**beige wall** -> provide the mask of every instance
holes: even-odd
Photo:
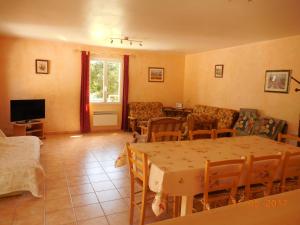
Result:
[[[9,99],[46,98],[46,118],[45,123],[47,132],[56,132],[79,131],[79,107],[80,85],[80,72],[81,68],[80,55],[80,49],[89,50],[101,57],[112,58],[119,58],[125,53],[130,54],[130,84],[129,101],[160,101],[166,105],[175,105],[176,102],[183,102],[184,55],[180,54],[163,52],[137,51],[129,51],[80,45],[61,42],[42,41],[38,40],[14,38],[10,37],[0,37],[0,107],[0,128],[6,131],[6,133],[11,133],[11,128],[9,114]],[[165,67],[165,83],[148,83],[148,66]],[[39,75],[35,74],[35,59],[49,59],[51,63],[49,75]],[[121,104],[109,105],[93,104],[90,110],[116,110],[119,114],[119,128],[120,126]]]
[[[294,89],[299,86],[293,81],[291,81],[289,94],[269,93],[264,92],[264,85],[265,71],[275,69],[291,69],[294,77],[300,80],[300,36],[287,38],[224,49],[189,55],[186,56],[185,67],[184,96],[184,103],[191,106],[195,104],[205,104],[236,109],[243,108],[255,108],[260,110],[262,114],[271,116],[287,120],[289,125],[289,131],[292,133],[297,133],[300,110],[300,92],[296,93]],[[215,64],[224,64],[224,78],[214,78],[214,68]]]

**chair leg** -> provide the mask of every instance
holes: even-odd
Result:
[[[140,216],[140,223],[138,224],[143,225],[144,225],[145,215],[145,210],[147,195],[147,186],[143,185],[142,198],[142,202]]]
[[[134,183],[132,179],[131,181],[130,196],[130,207],[129,224],[131,225],[133,224],[134,212],[135,198],[134,200],[135,196],[134,194],[135,192],[134,187]]]

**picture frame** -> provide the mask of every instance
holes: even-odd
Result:
[[[148,70],[148,82],[164,82],[164,68],[158,67],[149,67]]]
[[[224,66],[223,64],[219,64],[215,65],[215,78],[223,78]]]
[[[264,90],[265,92],[282,93],[288,93],[289,91],[290,76],[291,72],[290,70],[266,70],[265,77],[265,81]]]
[[[49,60],[37,59],[36,58],[35,65],[36,74],[49,74]]]

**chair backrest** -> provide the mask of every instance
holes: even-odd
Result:
[[[212,162],[207,159],[205,168],[204,187],[204,193],[203,202],[206,207],[209,202],[209,193],[211,192],[223,190],[229,190],[228,200],[235,198],[236,193],[240,178],[245,166],[246,158],[241,159],[228,160]]]
[[[205,135],[213,139],[215,136],[215,134],[214,129],[210,129],[212,130],[190,130],[189,133],[189,139],[192,140],[199,138],[205,137]]]
[[[289,134],[285,134],[279,133],[278,136],[278,141],[281,142],[284,140],[282,139],[287,139],[294,140],[300,142],[300,137],[298,137],[294,135]]]
[[[135,150],[127,143],[126,145],[128,160],[129,165],[129,169],[131,181],[133,183],[135,179],[136,179],[140,180],[143,184],[143,186],[147,186],[148,184],[148,176],[149,172],[148,165],[148,158],[146,154]]]
[[[182,118],[166,117],[162,117],[158,118],[153,118],[148,121],[147,143],[153,141],[152,136],[153,133],[169,131],[182,131],[183,123],[184,122]],[[161,141],[176,141],[178,137],[174,136],[166,136],[161,138]]]
[[[230,134],[232,136],[236,136],[237,131],[234,129],[229,129],[223,128],[225,129],[216,129],[215,132],[215,138],[216,138],[220,137],[217,135],[222,134]]]
[[[171,139],[176,138],[176,141],[180,141],[181,139],[181,133],[182,135],[181,131],[160,131],[158,132],[152,132],[152,142],[154,142],[163,141],[167,139],[165,138]]]
[[[281,190],[282,192],[286,190],[286,182],[287,178],[294,178],[297,182],[297,187],[300,188],[300,152],[293,152],[295,153],[286,152],[285,155],[284,159],[282,172],[281,179]]]
[[[249,166],[247,175],[246,179],[245,198],[249,200],[251,193],[251,185],[257,184],[264,185],[265,189],[264,188],[264,193],[265,195],[269,195],[272,189],[273,182],[277,173],[277,171],[281,162],[282,157],[281,153],[277,153],[279,154],[273,155],[262,156],[256,157],[252,155],[249,158]]]

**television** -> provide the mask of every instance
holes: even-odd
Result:
[[[11,100],[10,103],[10,114],[11,122],[18,122],[23,121],[27,122],[32,120],[45,118],[45,99],[29,99],[27,100]]]

